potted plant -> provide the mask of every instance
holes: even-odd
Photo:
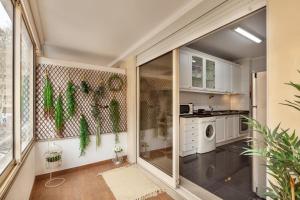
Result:
[[[248,123],[253,129],[255,131],[261,135],[263,139],[262,141],[258,141],[252,137],[251,140],[252,144],[255,142],[263,142],[266,146],[262,148],[247,148],[243,153],[244,155],[257,156],[264,158],[266,161],[267,173],[272,177],[268,180],[270,187],[266,187],[266,196],[274,200],[293,200],[300,199],[300,141],[298,137],[295,132],[288,129],[281,129],[280,124],[273,130],[261,124],[257,121],[253,119],[248,119]],[[292,101],[287,100],[282,104],[293,108],[300,111],[300,95],[295,95],[296,100]],[[291,82],[287,84],[295,88],[300,93],[300,84]]]
[[[115,157],[113,160],[113,163],[116,165],[118,165],[122,163],[123,162],[123,158],[121,154],[123,150],[121,146],[117,145],[114,147]]]

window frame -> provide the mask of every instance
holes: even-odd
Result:
[[[30,141],[24,149],[22,151],[21,137],[19,142],[20,144],[21,161],[24,156],[25,156],[31,147],[33,143],[35,138],[34,132],[35,126],[34,119],[35,95],[34,97],[35,91],[34,83],[35,79],[35,69],[34,71],[35,65],[35,43],[31,32],[27,21],[25,15],[24,17],[24,12],[23,7],[21,7],[21,11],[20,30],[20,61],[20,88],[22,85],[22,81],[21,70],[22,72],[21,66],[22,58],[21,60],[22,54],[22,50],[21,46],[22,40],[22,22],[24,23],[25,27],[26,30],[29,36],[33,49],[32,55],[33,55],[32,59],[33,63],[32,67],[30,71],[30,95],[32,98],[30,104],[30,117],[31,131],[32,137]],[[21,134],[21,114],[20,116],[20,136]],[[21,104],[21,98],[19,103]],[[21,95],[21,91],[20,89],[20,93]]]
[[[13,122],[12,127],[13,131],[12,140],[13,138],[12,160],[6,167],[0,175],[0,199],[5,195],[13,181],[15,177],[24,163],[27,157],[31,151],[34,144],[35,138],[34,132],[35,128],[35,119],[34,115],[35,111],[35,85],[34,87],[35,79],[36,51],[36,45],[32,31],[28,22],[26,12],[24,9],[22,2],[17,1],[13,0],[9,0],[12,4],[13,15],[12,22],[12,38],[13,45],[12,56],[12,76],[13,80],[12,85],[12,118]],[[32,54],[33,58],[33,65],[30,71],[30,96],[32,97],[30,100],[30,119],[32,136],[31,140],[23,150],[23,152],[21,148],[21,123],[20,119],[21,117],[20,112],[21,112],[20,108],[21,101],[20,97],[21,93],[20,87],[22,86],[21,79],[21,30],[22,22],[23,22],[32,44],[33,50]]]
[[[15,75],[15,17],[15,2],[12,0],[10,0],[12,7],[12,31],[12,75],[12,122],[13,120],[12,127],[12,160],[11,160],[0,174],[0,187],[11,172],[14,167],[16,166],[15,151],[15,123],[14,123],[16,115],[15,117],[15,81],[14,83]]]

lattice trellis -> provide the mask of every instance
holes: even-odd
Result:
[[[44,117],[43,102],[43,92],[46,68],[48,70],[50,79],[52,83],[54,91],[54,98],[55,102],[60,90],[63,96],[65,120],[64,129],[62,136],[65,138],[75,137],[79,136],[79,122],[81,113],[85,115],[89,125],[90,134],[94,135],[96,132],[96,123],[91,113],[91,105],[93,101],[93,95],[90,91],[89,94],[85,94],[80,91],[80,84],[83,79],[88,82],[93,90],[103,82],[105,86],[105,95],[100,101],[102,105],[109,105],[109,103],[113,98],[117,99],[120,105],[120,131],[124,133],[127,129],[126,86],[126,76],[122,74],[118,74],[124,82],[124,84],[121,91],[115,92],[110,91],[107,86],[107,82],[110,76],[115,73],[100,71],[66,67],[62,66],[46,64],[39,64],[36,69],[36,140],[42,140],[55,139],[59,138],[55,132],[54,119],[47,119]],[[76,92],[76,113],[74,117],[68,117],[66,110],[66,94],[65,96],[69,76],[77,87]],[[101,121],[103,133],[112,133],[112,124],[110,118],[109,108],[102,108],[101,113],[102,121]]]

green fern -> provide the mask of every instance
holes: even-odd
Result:
[[[120,107],[119,103],[116,99],[112,99],[109,105],[110,115],[110,119],[112,123],[113,132],[115,135],[115,142],[117,143],[121,142],[119,140],[119,134],[120,130],[119,126],[120,122]]]
[[[55,106],[55,125],[56,131],[59,136],[62,136],[63,126],[64,128],[64,123],[63,106],[63,102],[61,93],[60,92]]]
[[[54,108],[53,95],[53,89],[51,81],[49,77],[48,72],[46,72],[45,82],[43,92],[43,97],[44,113],[46,118],[54,116],[53,115]]]
[[[76,111],[76,107],[75,92],[76,92],[74,83],[70,80],[69,80],[67,84],[66,97],[67,108],[67,112],[69,116],[69,117],[73,117],[75,115]]]
[[[87,121],[84,115],[82,114],[81,113],[80,124],[80,156],[83,156],[85,153],[85,151],[87,147],[90,142],[89,133],[89,126]]]
[[[300,95],[294,95],[294,96],[296,99],[292,101],[288,100],[285,100],[285,102],[280,104],[285,105],[295,109],[299,111],[300,111]],[[294,88],[299,92],[300,92],[300,85],[299,83],[295,83],[291,81],[289,83],[285,83],[288,85]],[[298,70],[298,73],[300,73],[300,70]]]

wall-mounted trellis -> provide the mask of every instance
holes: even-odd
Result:
[[[62,134],[62,138],[70,138],[79,136],[79,122],[81,113],[85,114],[87,120],[89,125],[90,134],[94,135],[96,132],[96,123],[91,112],[91,106],[93,97],[92,93],[86,94],[82,93],[79,88],[81,81],[84,80],[88,82],[93,90],[102,83],[105,85],[105,94],[101,101],[101,105],[109,105],[109,102],[114,98],[118,100],[120,104],[120,131],[124,133],[127,129],[127,119],[126,115],[127,111],[126,100],[126,77],[123,73],[118,75],[125,81],[121,91],[117,92],[110,91],[107,85],[108,78],[115,73],[109,72],[76,68],[65,67],[63,66],[47,64],[38,64],[36,71],[36,125],[36,140],[44,140],[60,138],[55,131],[54,119],[45,118],[43,104],[43,88],[45,80],[45,72],[48,71],[54,90],[54,100],[56,101],[59,91],[63,93],[65,120],[64,129]],[[77,107],[75,116],[68,118],[66,110],[66,94],[65,96],[69,76],[77,87],[76,92],[76,101]],[[109,115],[109,109],[104,107],[101,111],[101,115],[102,133],[112,133],[112,124]]]

